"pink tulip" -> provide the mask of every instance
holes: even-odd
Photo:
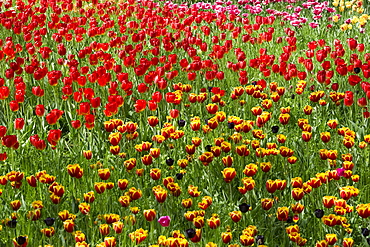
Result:
[[[171,218],[168,216],[163,216],[159,218],[158,221],[161,225],[163,227],[168,227],[170,224]]]
[[[316,28],[320,25],[318,23],[312,22],[308,24],[311,26],[309,27],[314,28]]]

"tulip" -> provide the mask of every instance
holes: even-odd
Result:
[[[288,124],[290,119],[290,115],[288,114],[280,114],[279,119],[280,123],[284,125]]]
[[[33,201],[35,202],[31,202],[33,203],[31,204],[34,209],[42,209],[44,207],[42,201]]]
[[[354,240],[351,238],[343,238],[343,247],[350,247],[354,246]]]
[[[205,223],[204,221],[204,217],[199,215],[195,217],[194,217],[192,221],[193,221],[194,227],[199,229],[203,227]]]
[[[230,232],[222,232],[221,235],[222,240],[224,244],[227,244],[231,242],[232,238],[232,233]]]
[[[315,247],[328,247],[328,244],[326,240],[323,240],[316,242]]]
[[[261,199],[262,208],[265,210],[267,210],[271,209],[274,203],[273,199],[265,198],[266,199]]]
[[[10,204],[13,210],[13,211],[17,211],[20,207],[21,206],[21,202],[18,200],[14,200],[16,201],[11,201]]]
[[[183,204],[181,205],[185,208],[190,208],[192,205],[192,199],[190,198],[186,199],[183,199],[181,204]]]
[[[104,193],[104,190],[105,192],[107,186],[106,183],[102,182],[98,182],[94,184],[94,188],[97,193],[100,194]]]
[[[78,207],[81,213],[85,215],[89,213],[90,211],[90,205],[86,203],[80,203]]]
[[[330,140],[330,132],[323,132],[321,133],[320,134],[321,140],[325,143],[329,142]]]
[[[67,221],[66,219],[63,223],[63,224],[65,231],[69,232],[70,233],[74,231],[74,227],[75,225],[73,221],[69,219]]]
[[[80,120],[72,120],[71,122],[71,126],[75,129],[79,129],[81,127],[81,123]]]
[[[90,160],[92,157],[92,151],[90,150],[83,150],[83,157],[84,155],[85,159]]]
[[[302,139],[306,142],[310,141],[311,137],[312,137],[312,133],[307,131],[303,131],[302,134]]]
[[[150,172],[150,177],[154,180],[159,180],[161,176],[161,170],[157,168],[153,168],[155,169],[151,169]]]
[[[54,227],[50,227],[52,228],[47,228],[41,229],[41,233],[47,237],[52,237],[55,233]]]
[[[164,189],[160,186],[156,186],[158,187],[154,187],[152,191],[155,196],[156,200],[160,203],[164,203],[167,197],[167,190]]]
[[[169,216],[163,216],[159,218],[158,221],[162,227],[168,227],[170,225],[171,219]]]
[[[99,177],[103,180],[105,180],[109,179],[110,175],[110,170],[107,168],[103,169],[99,169],[98,172]]]
[[[16,101],[12,101],[10,102],[9,103],[9,107],[12,112],[18,111],[20,106],[19,107],[19,103]]]
[[[115,247],[116,245],[116,239],[113,237],[105,237],[104,240],[105,247]]]
[[[269,172],[272,167],[272,164],[269,162],[261,162],[260,165],[261,170],[266,173],[267,172]]]
[[[89,191],[91,192],[84,193],[84,201],[88,203],[93,203],[95,199],[95,196],[93,191]]]
[[[118,155],[120,152],[120,146],[116,145],[118,146],[110,146],[109,150],[111,154],[112,153],[114,155]]]
[[[240,156],[247,156],[251,153],[250,152],[246,145],[240,145],[242,146],[237,146],[235,149],[236,153]]]
[[[221,173],[223,174],[224,180],[226,183],[230,183],[234,178],[236,176],[236,172],[234,168],[233,168],[227,167],[229,168],[225,168]]]
[[[67,166],[67,170],[69,175],[72,177],[81,178],[83,173],[83,169],[77,164],[73,164],[72,166],[71,164]]]
[[[150,209],[148,210],[144,210],[144,216],[147,221],[153,221],[155,218],[156,217],[156,213],[154,209]]]
[[[286,221],[288,220],[289,212],[289,208],[285,207],[279,207],[277,210],[277,216],[278,220],[282,221]]]
[[[294,214],[298,214],[302,212],[304,209],[304,205],[303,205],[299,203],[295,203],[297,204],[292,204],[292,205],[291,207]]]
[[[116,234],[120,234],[122,232],[124,225],[122,221],[117,221],[112,223],[113,228],[116,233]]]
[[[30,175],[32,176],[26,177],[26,179],[28,183],[31,187],[36,187],[37,185],[37,181],[35,176],[34,175]]]
[[[299,188],[293,188],[292,192],[292,196],[294,200],[298,201],[302,199],[304,195],[304,193],[303,189]]]
[[[287,161],[291,164],[295,164],[297,161],[297,157],[293,156],[289,157],[288,157]]]
[[[99,227],[99,231],[102,236],[105,236],[109,234],[110,230],[110,228],[108,224],[101,224]]]
[[[120,218],[120,216],[116,214],[104,214],[103,217],[107,224],[111,224],[115,222],[119,222]]]
[[[337,238],[336,234],[326,234],[325,239],[329,246],[330,245],[334,245],[336,243],[337,239]]]
[[[254,244],[254,238],[251,236],[245,235],[241,235],[240,238],[240,243],[244,246],[250,246]]]
[[[137,188],[133,187],[129,189],[129,195],[131,199],[132,200],[136,200],[140,199],[142,195],[142,191],[139,189],[135,189]]]
[[[154,116],[149,116],[147,120],[149,125],[152,127],[154,127],[159,123],[159,119],[158,118]]]
[[[271,180],[267,180],[269,181],[266,181],[266,188],[268,192],[272,194],[273,193],[277,190],[277,185],[276,181]]]
[[[201,229],[196,229],[195,232],[195,234],[191,239],[189,234],[189,236],[190,240],[194,243],[196,243],[200,242],[202,237],[202,233]]]
[[[229,215],[234,222],[239,222],[241,220],[242,216],[241,211],[232,211],[234,212],[230,212]]]
[[[13,239],[13,243],[14,247],[26,247],[28,244],[28,236],[24,235],[26,236],[20,236],[16,238]]]
[[[219,217],[217,215],[213,215],[210,219],[207,219],[207,223],[208,225],[211,229],[215,229],[219,227],[221,223]]]
[[[253,163],[246,165],[244,170],[243,171],[244,174],[249,177],[253,177],[257,172],[257,168],[258,168],[256,164],[251,164]]]
[[[143,164],[147,166],[152,164],[153,163],[153,159],[152,156],[148,155],[144,155],[141,159]]]
[[[18,149],[19,147],[19,143],[17,139],[17,136],[15,135],[7,135],[2,138],[2,145],[6,146],[7,148]]]

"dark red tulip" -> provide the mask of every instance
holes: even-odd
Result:
[[[317,74],[317,79],[319,83],[321,83],[325,82],[326,78],[326,74],[325,70],[321,70],[323,71],[318,71]]]
[[[2,138],[2,145],[3,145],[9,148],[16,149],[19,147],[19,143],[17,139],[17,136],[15,135],[7,135]]]

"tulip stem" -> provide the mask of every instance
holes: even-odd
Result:
[[[233,202],[233,196],[231,182],[229,184],[229,190],[231,202]]]
[[[150,221],[150,242],[154,242],[154,228],[155,228],[154,224],[154,220]]]

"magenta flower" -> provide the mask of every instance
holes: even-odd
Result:
[[[339,168],[337,169],[336,169],[338,176],[342,177],[343,175],[344,177],[344,173],[345,169],[343,168]]]
[[[163,216],[159,218],[158,221],[161,225],[163,227],[168,227],[170,224],[171,218],[168,216]]]
[[[318,23],[313,22],[309,23],[309,24],[311,28],[317,28],[319,26]]]

